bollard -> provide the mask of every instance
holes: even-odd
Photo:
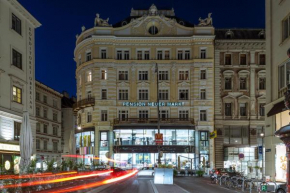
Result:
[[[243,178],[242,185],[242,192],[244,192],[244,186],[245,178]]]

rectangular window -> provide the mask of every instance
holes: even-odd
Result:
[[[47,134],[47,131],[48,125],[44,124],[43,127],[43,133]]]
[[[201,59],[205,59],[206,57],[206,49],[201,49],[200,52],[200,57]]]
[[[179,100],[188,100],[189,98],[189,93],[187,89],[181,89],[183,90],[179,90]]]
[[[107,89],[102,89],[101,95],[101,99],[104,100],[108,99],[107,98]]]
[[[122,60],[122,51],[117,51],[117,60]]]
[[[201,89],[200,94],[200,98],[201,100],[205,100],[206,98],[206,89]]]
[[[12,15],[12,29],[14,30],[21,35],[21,21],[18,17],[13,14]]]
[[[58,127],[53,127],[53,135],[56,136],[58,135],[57,128]]]
[[[225,103],[225,116],[232,116],[232,104],[230,103]]]
[[[39,150],[40,148],[40,140],[38,139],[36,139],[36,149]]]
[[[87,82],[91,82],[92,80],[92,72],[90,71],[88,72],[87,73]]]
[[[145,60],[149,60],[150,59],[150,55],[149,51],[145,51],[144,54],[144,58]]]
[[[165,51],[164,56],[165,54],[165,60],[169,60],[170,58],[170,52],[169,51]]]
[[[36,92],[36,100],[40,101],[40,93]]]
[[[101,79],[103,80],[107,80],[107,70],[101,70]]]
[[[226,77],[225,80],[225,90],[231,90],[232,88],[232,81],[230,77]]]
[[[179,71],[179,80],[189,80],[189,71]]]
[[[259,89],[261,90],[265,90],[266,88],[266,78],[259,78]]]
[[[57,142],[53,142],[53,151],[56,152],[58,151],[58,143]]]
[[[159,100],[168,100],[169,98],[168,90],[159,90]]]
[[[139,71],[139,80],[148,80],[148,71]]]
[[[13,49],[12,50],[12,65],[16,66],[17,68],[22,69],[22,54]]]
[[[247,79],[245,78],[240,78],[240,89],[242,90],[246,90],[247,88]]]
[[[200,121],[207,121],[207,115],[206,110],[200,110]]]
[[[101,59],[106,59],[107,58],[106,53],[106,49],[102,49],[101,52]]]
[[[47,141],[45,139],[43,142],[43,149],[46,150],[47,150]]]
[[[129,60],[130,58],[129,51],[124,51],[124,60]]]
[[[36,123],[36,132],[40,132],[41,123],[40,125],[40,123]]]
[[[246,65],[246,54],[240,54],[240,65]]]
[[[259,106],[259,112],[260,116],[265,116],[265,104],[263,103],[262,102]]]
[[[46,103],[47,105],[47,96],[45,95],[43,95],[43,103]]]
[[[108,115],[107,114],[107,110],[101,110],[101,121],[107,121]]]
[[[58,120],[57,117],[58,117],[57,113],[53,113],[53,121],[57,121]]]
[[[240,108],[240,116],[247,116],[247,107],[246,109],[247,105],[246,103],[241,103],[239,104]]]
[[[139,119],[148,119],[148,110],[140,110],[139,113]]]
[[[190,58],[190,50],[185,50],[185,60],[189,60]]]
[[[290,16],[287,17],[287,18],[282,21],[282,41],[283,41],[289,37],[290,35],[290,31],[289,27],[290,29],[290,23],[289,25],[290,21]]]
[[[120,90],[119,91],[119,100],[128,100],[128,90],[124,89]]]
[[[231,65],[231,54],[225,54],[225,65]]]
[[[145,90],[141,89],[143,90],[139,90],[139,100],[148,100],[148,90],[144,89]]]
[[[91,52],[87,52],[86,55],[86,61],[90,61],[91,59]]]
[[[265,59],[265,54],[260,54],[259,57],[259,65],[265,65],[266,57]]]
[[[20,122],[15,122],[14,120],[14,140],[19,140],[20,138],[21,124]]]
[[[159,71],[158,75],[159,73],[159,80],[168,80],[169,79],[168,76],[168,71]]]
[[[163,120],[167,120],[169,117],[169,111],[167,110],[160,110],[159,113],[160,119]]]
[[[128,71],[119,71],[119,80],[128,80]]]
[[[200,79],[204,80],[205,78],[206,80],[206,70],[201,70],[200,73]]]
[[[40,107],[36,107],[36,116],[40,116]]]
[[[279,77],[278,75],[279,81],[279,89],[286,87],[285,86],[285,65],[281,65],[283,66],[279,66]]]
[[[188,120],[189,118],[189,111],[187,110],[180,110],[179,113],[179,119],[182,120]]]
[[[158,51],[157,54],[157,58],[158,60],[162,60],[163,58],[163,56],[162,51]]]
[[[43,117],[46,118],[47,118],[47,109],[44,109],[43,112]]]
[[[15,86],[13,86],[13,101],[18,103],[22,104],[22,89],[19,88]]]
[[[91,91],[87,91],[87,97],[89,100],[92,96],[92,95]]]
[[[92,116],[91,112],[87,112],[87,123],[93,122],[92,121]]]
[[[137,51],[137,60],[142,60],[142,51]]]
[[[183,58],[183,51],[182,50],[178,50],[178,54],[177,57],[178,55],[178,60],[182,60]]]
[[[107,141],[108,139],[108,137],[107,132],[100,132],[100,137],[101,135],[100,140],[103,141]]]
[[[124,121],[128,119],[128,111],[126,110],[119,110],[119,119],[123,121]]]

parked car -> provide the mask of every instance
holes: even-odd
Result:
[[[286,184],[287,183],[277,183],[276,193],[286,193],[286,186],[287,188]]]

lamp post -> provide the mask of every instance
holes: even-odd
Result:
[[[158,65],[156,62],[155,68],[155,72],[157,75],[157,106],[158,122],[158,134],[160,134],[160,119],[159,104],[159,74],[158,69]],[[157,146],[158,150],[158,164],[161,164],[160,151],[160,145],[159,142]]]
[[[265,133],[264,132],[264,128],[262,128],[262,133],[261,131],[260,135],[262,139],[262,179],[264,179],[264,139]]]

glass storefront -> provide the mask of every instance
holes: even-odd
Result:
[[[158,161],[158,153],[115,153],[114,156],[114,160],[119,161],[115,163],[115,167],[128,168],[134,168],[153,167]],[[178,167],[178,157],[180,156],[180,169],[191,168],[191,166],[194,170],[194,161],[193,161],[195,157],[193,153],[163,153],[163,155],[161,159],[161,163],[164,164],[168,165],[169,164],[173,166],[174,167]],[[190,158],[192,158],[192,162],[191,160]]]
[[[77,158],[78,162],[84,163],[86,165],[90,165],[93,163],[94,153],[95,134],[94,131],[84,131],[75,134],[76,142],[76,147],[77,153],[81,155],[86,155],[82,158]]]
[[[155,142],[155,133],[159,133],[157,129],[123,129],[118,130],[114,130],[114,145],[156,145]],[[194,130],[182,129],[161,129],[160,131],[163,135],[163,145],[194,145]]]
[[[279,144],[281,145],[276,145],[276,155],[275,159],[276,175],[276,181],[279,181],[286,182],[287,168],[287,163],[286,150],[286,146],[283,144]]]

